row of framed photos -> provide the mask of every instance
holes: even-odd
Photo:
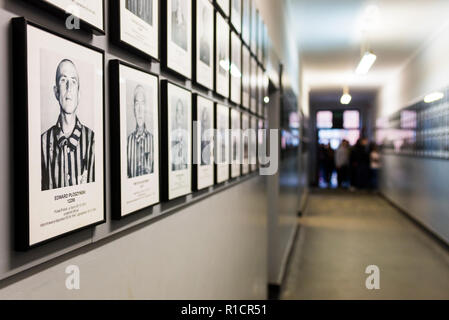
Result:
[[[198,84],[207,88],[243,107],[255,112],[259,112],[268,88],[268,77],[264,71],[267,44],[267,29],[260,16],[254,0],[217,0],[213,2],[206,0],[115,0],[109,2],[111,14],[111,38],[115,43],[144,56],[161,61],[164,67],[187,79],[192,79]],[[105,28],[104,9],[104,0],[86,0],[75,2],[71,0],[26,0],[44,5],[54,11],[63,13],[72,11],[90,28],[98,33],[104,33]]]
[[[26,250],[67,234],[105,222],[105,162],[104,129],[105,55],[103,50],[72,40],[22,18],[14,18],[12,22],[13,30],[13,47],[14,129],[15,137],[14,154],[15,164],[16,246],[18,250]],[[263,119],[240,109],[222,105],[166,80],[159,81],[158,76],[119,60],[109,61],[109,85],[111,97],[111,169],[112,217],[118,220],[163,201],[168,201],[257,170],[257,156],[258,134],[265,124]]]

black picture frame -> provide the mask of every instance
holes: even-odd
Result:
[[[208,0],[193,0],[192,19],[193,36],[192,38],[193,42],[192,49],[192,80],[198,85],[206,89],[210,90],[214,90],[215,72],[215,27],[216,29],[215,20],[215,10],[213,4]],[[211,40],[209,54],[210,52],[209,63],[209,73],[210,79],[207,79],[201,75],[205,72],[205,66],[207,65],[200,62],[200,50],[198,48],[201,36],[198,33],[199,24],[198,7],[199,9],[198,1],[204,2],[208,6],[211,11],[210,22],[212,26],[211,31]]]
[[[44,32],[93,51],[102,55],[102,69],[104,73],[105,66],[105,53],[103,50],[76,40],[55,32],[47,28],[27,20],[21,17],[11,19],[13,40],[12,43],[13,65],[14,70],[13,75],[13,128],[15,140],[13,152],[15,163],[15,182],[13,187],[14,193],[13,197],[15,206],[14,215],[15,240],[14,244],[16,251],[27,251],[34,248],[42,246],[48,243],[84,230],[89,229],[106,222],[106,206],[104,192],[106,188],[105,169],[105,156],[101,164],[103,168],[103,182],[102,180],[103,196],[102,202],[103,210],[102,219],[95,222],[73,230],[68,231],[30,245],[30,188],[29,183],[30,175],[29,164],[30,160],[29,155],[29,129],[28,125],[29,117],[28,57],[27,53],[28,49],[28,26],[34,27]],[[103,74],[102,85],[103,89],[101,93],[103,102],[101,107],[102,118],[103,154],[104,156],[105,134],[105,79]]]
[[[212,133],[211,141],[212,140],[211,147],[212,145],[212,154],[210,160],[211,162],[208,169],[213,173],[208,177],[211,181],[207,183],[201,182],[200,171],[201,166],[200,164],[201,160],[198,156],[199,148],[201,148],[201,143],[197,143],[201,140],[200,136],[200,132],[195,132],[195,127],[192,127],[192,136],[197,139],[192,140],[193,144],[192,160],[192,181],[193,191],[199,191],[215,185],[215,150],[214,152],[215,145],[215,137]],[[210,99],[200,94],[192,94],[192,119],[198,123],[201,121],[201,116],[198,112],[198,108],[200,107],[198,100],[201,99],[207,100],[207,102],[211,104],[210,107],[212,115],[211,122],[211,129],[215,128],[215,106],[214,102]]]
[[[230,138],[229,134],[230,130],[230,107],[224,104],[215,103],[215,115],[214,126],[216,135],[215,136],[215,184],[222,184],[229,180],[230,180]],[[222,141],[222,138],[225,143],[224,152],[219,153],[218,149],[222,146],[218,144]],[[223,129],[219,120],[220,114],[224,122],[226,122]],[[221,160],[219,156],[223,156],[224,153],[224,164]],[[223,137],[219,136],[223,133]],[[224,133],[219,131],[224,130]],[[224,177],[220,176],[224,174]]]
[[[160,185],[158,195],[159,201],[145,207],[124,215],[122,211],[122,191],[123,185],[121,159],[122,154],[121,139],[121,119],[120,104],[121,100],[120,91],[120,66],[124,66],[145,74],[153,76],[157,79],[157,104],[158,115],[160,112],[160,102],[161,100],[159,76],[156,74],[121,60],[116,59],[109,62],[110,104],[110,134],[111,140],[119,143],[110,143],[111,165],[111,194],[112,208],[111,215],[113,220],[121,220],[147,210],[152,207],[160,203],[160,196],[161,192]],[[158,142],[157,151],[158,162],[157,169],[158,175],[157,182],[159,185],[160,181],[161,163],[159,159],[161,154],[161,135],[158,134],[157,144]],[[157,127],[158,133],[160,132],[161,122],[159,115],[157,121]]]
[[[230,74],[229,70],[230,62],[230,26],[222,15],[217,11],[215,15],[215,61],[214,68],[215,72],[214,83],[215,92],[219,95],[225,98],[229,98],[230,92]],[[225,54],[223,62],[228,63],[227,70],[220,66],[220,55]],[[228,52],[224,52],[220,50],[219,46],[221,45],[223,50]],[[220,70],[223,70],[225,74],[224,75],[220,73]]]
[[[161,96],[161,106],[160,110],[161,124],[160,128],[161,136],[161,149],[160,166],[161,170],[160,175],[160,193],[162,202],[166,202],[187,196],[193,192],[192,181],[192,139],[192,130],[188,130],[190,135],[190,145],[188,148],[191,156],[186,159],[191,163],[187,164],[190,168],[189,178],[190,184],[190,190],[179,195],[173,196],[170,195],[170,186],[171,188],[170,177],[169,150],[170,146],[169,133],[170,126],[169,121],[169,90],[169,86],[173,86],[187,92],[192,96],[191,91],[169,80],[162,80],[160,84]],[[188,116],[190,119],[190,126],[192,126],[192,109],[188,112]],[[192,104],[192,98],[191,96],[188,103]]]
[[[172,42],[169,39],[169,34],[168,30],[170,18],[168,18],[169,12],[168,13],[169,6],[168,2],[173,0],[162,0],[160,3],[160,37],[162,41],[159,46],[161,67],[165,70],[184,80],[188,80],[192,79],[193,73],[193,43],[192,39],[194,34],[193,17],[193,4],[191,0],[185,1],[190,8],[190,24],[186,26],[187,38],[186,40],[187,52],[182,61],[189,64],[189,66],[175,66],[173,62],[172,50],[169,47]]]
[[[41,0],[22,0],[31,3],[48,11],[62,20],[67,18],[70,15],[66,11],[54,4]],[[103,28],[100,28],[80,18],[80,26],[83,30],[91,32],[96,35],[105,35],[105,25],[106,21],[105,16],[105,0],[101,0],[102,6],[102,20]]]
[[[160,26],[161,28],[160,19],[160,9],[161,5],[160,2],[165,0],[153,0],[157,5],[157,12],[154,13],[157,17],[157,29],[156,34],[157,48],[154,55],[141,49],[124,40],[121,36],[122,32],[122,19],[121,0],[115,0],[109,2],[109,9],[110,19],[109,23],[110,33],[112,43],[129,51],[131,51],[135,54],[140,56],[145,59],[152,61],[160,62],[160,55],[161,35]]]

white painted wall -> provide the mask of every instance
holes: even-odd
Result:
[[[381,181],[381,187],[384,194],[396,204],[408,212],[415,218],[441,238],[449,243],[449,202],[448,193],[449,169],[449,161],[443,160],[407,157],[392,155],[383,157],[383,169]],[[379,94],[378,103],[378,117],[387,116],[419,100],[428,93],[447,87],[449,83],[449,22],[440,29],[435,31],[434,35],[420,48],[397,75],[392,78]]]

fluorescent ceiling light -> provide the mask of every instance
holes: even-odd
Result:
[[[429,94],[424,97],[424,102],[427,103],[431,103],[440,100],[444,98],[444,93],[440,92],[434,92]]]
[[[348,105],[351,101],[352,100],[352,96],[348,93],[344,93],[341,98],[340,102],[344,105]]]
[[[265,104],[268,104],[270,101],[269,97],[267,96],[265,96],[264,99]]]
[[[375,62],[377,58],[378,57],[374,54],[370,52],[366,52],[363,56],[356,70],[356,74],[358,75],[362,75],[367,74]]]

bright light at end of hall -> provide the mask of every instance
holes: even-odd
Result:
[[[363,75],[367,74],[377,59],[377,56],[371,52],[365,52],[356,70],[356,74],[359,75]]]
[[[264,99],[265,104],[268,104],[270,102],[270,98],[267,96],[265,96]]]
[[[348,87],[344,87],[343,92],[343,94],[340,100],[341,104],[346,105],[347,105],[351,102],[352,98],[353,97],[349,94],[349,90]]]
[[[444,98],[444,93],[440,92],[434,92],[429,94],[424,97],[424,102],[426,103],[430,103],[435,102]]]

